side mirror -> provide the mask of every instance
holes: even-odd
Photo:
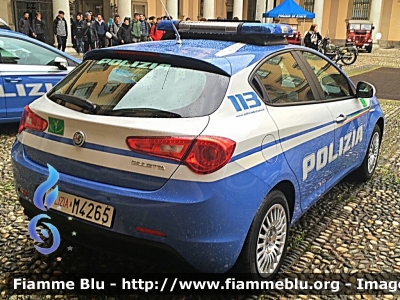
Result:
[[[59,70],[67,70],[67,64],[68,66],[67,60],[61,57],[56,57],[54,61],[55,66],[58,67]]]
[[[372,30],[376,29],[374,28],[376,27],[372,26]]]
[[[362,81],[358,82],[356,90],[356,97],[359,98],[371,98],[375,96],[376,92],[376,90],[374,86],[366,82]]]

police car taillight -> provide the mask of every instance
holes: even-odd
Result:
[[[210,136],[203,136],[199,137],[155,137],[151,138],[145,137],[128,137],[126,140],[127,144],[131,150],[138,152],[183,162],[190,169],[194,172],[200,174],[207,174],[215,172],[227,164],[230,160],[233,154],[236,144],[235,142],[227,138]]]
[[[47,128],[48,124],[48,122],[39,116],[32,112],[30,108],[27,106],[25,106],[24,111],[23,111],[19,126],[18,133],[22,132],[24,129],[28,129],[38,131],[43,131]]]

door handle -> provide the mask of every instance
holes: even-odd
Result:
[[[12,78],[8,77],[3,79],[5,79],[5,81],[9,82],[14,83],[22,81],[22,78],[16,77],[17,78]]]
[[[341,115],[336,118],[336,123],[340,123],[345,121],[346,119],[347,121],[347,116]]]

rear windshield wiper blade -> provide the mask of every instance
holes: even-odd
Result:
[[[52,94],[49,98],[54,101],[58,99],[68,103],[70,103],[91,112],[95,111],[98,107],[90,101],[86,99],[71,95],[65,94],[61,94],[55,93],[57,94]]]
[[[160,109],[148,108],[129,108],[131,109],[126,109],[108,110],[104,111],[105,116],[106,115],[115,116],[122,116],[143,117],[165,117],[175,118],[179,118],[183,117],[179,114],[173,112],[161,110]]]

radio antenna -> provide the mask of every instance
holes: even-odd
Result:
[[[171,22],[173,28],[174,28],[176,39],[176,44],[182,44],[181,38],[177,29],[165,6],[163,2],[163,0],[160,0],[161,3],[165,11],[167,16]]]

